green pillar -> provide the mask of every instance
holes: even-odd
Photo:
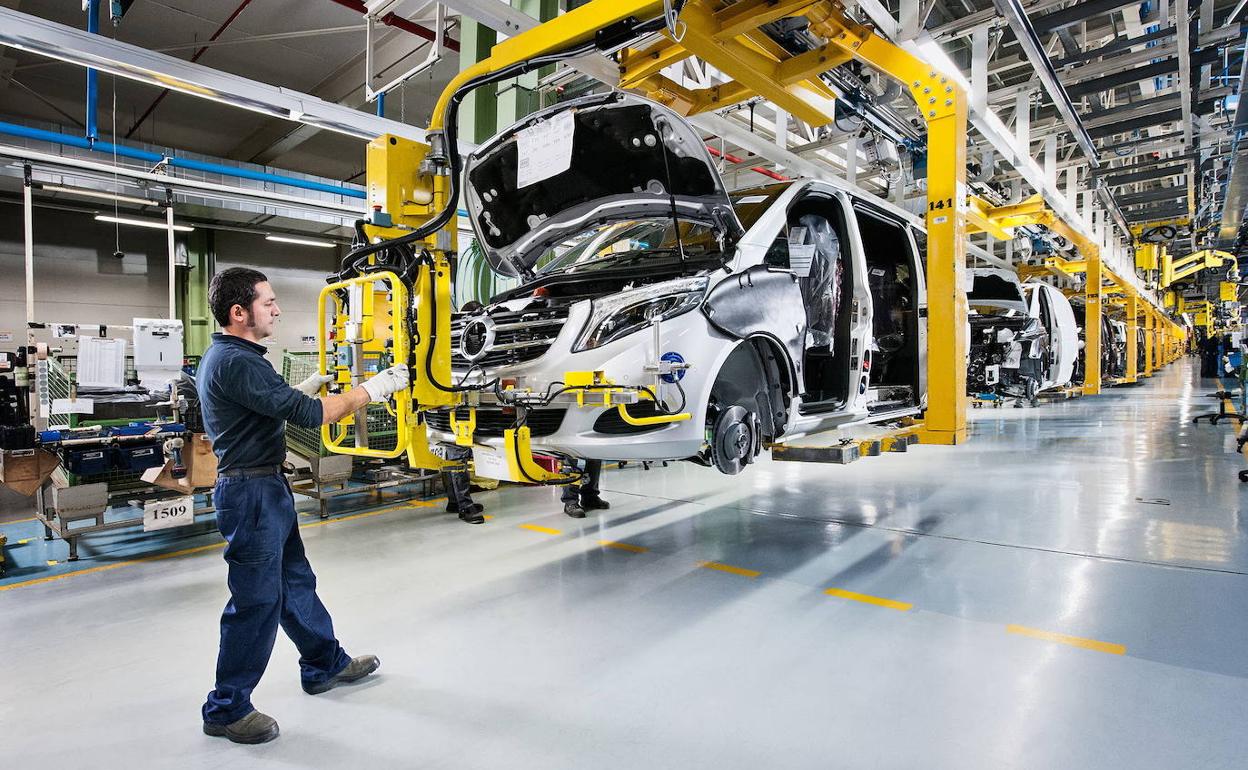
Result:
[[[497,112],[496,85],[488,85],[477,89],[468,95],[461,105],[459,112],[460,137],[474,143],[482,143],[496,132],[498,123]],[[461,70],[487,57],[497,41],[496,31],[466,17],[461,17],[460,35],[460,66]]]
[[[178,267],[176,301],[177,316],[184,323],[184,350],[187,355],[201,356],[210,343],[212,333],[216,327],[208,305],[208,286],[215,269],[215,249],[212,231],[199,228],[186,237],[187,267]]]
[[[541,107],[537,90],[539,80],[553,70],[553,66],[527,74],[513,80],[501,82],[498,86],[498,99],[497,115],[499,128],[509,125],[535,111]],[[542,22],[551,20],[559,14],[559,0],[511,0],[512,7]]]

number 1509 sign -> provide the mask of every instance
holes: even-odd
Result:
[[[183,526],[193,523],[194,517],[194,499],[190,496],[169,500],[163,500],[146,503],[144,507],[144,531],[150,531]]]

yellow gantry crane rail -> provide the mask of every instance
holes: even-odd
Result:
[[[1122,308],[1127,325],[1125,345],[1125,372],[1121,382],[1136,382],[1140,376],[1148,376],[1177,357],[1174,341],[1182,336],[1173,332],[1182,330],[1150,302],[1141,297],[1132,285],[1103,263],[1100,246],[1075,230],[1048,208],[1040,196],[1036,195],[1016,204],[995,207],[972,195],[969,203],[968,230],[972,232],[986,232],[1000,239],[1009,240],[1015,227],[1041,225],[1072,243],[1081,258],[1048,257],[1039,265],[1019,266],[1018,271],[1024,279],[1045,273],[1068,276],[1084,274],[1085,319],[1084,324],[1085,378],[1082,391],[1088,395],[1100,393],[1104,384],[1101,365],[1103,347],[1111,342],[1102,338],[1102,316],[1106,311],[1106,306]],[[1145,371],[1139,371],[1138,331],[1145,327]],[[1145,257],[1154,257],[1158,252],[1153,250]]]

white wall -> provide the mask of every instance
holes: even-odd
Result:
[[[130,325],[134,317],[167,317],[168,299],[167,249],[165,232],[121,225],[120,247],[127,255],[121,260],[114,258],[115,236],[113,226],[93,220],[93,215],[36,208],[34,219],[35,245],[35,314],[38,321],[84,324]],[[327,274],[337,268],[339,249],[324,249],[265,241],[263,235],[214,230],[217,270],[240,265],[265,272],[275,289],[282,312],[275,341],[270,347],[269,359],[279,369],[283,349],[313,350],[301,343],[302,336],[315,334],[316,301]],[[25,341],[24,256],[22,206],[0,203],[0,330],[13,332],[18,343]],[[40,331],[37,340],[53,342],[50,331]],[[56,341],[70,353],[77,347],[72,342]],[[0,349],[12,349],[15,343],[0,343]],[[128,331],[115,335],[129,338]]]
[[[218,271],[233,267],[247,267],[261,271],[267,276],[276,294],[281,313],[275,338],[269,345],[269,358],[279,370],[283,349],[315,351],[315,345],[303,345],[301,337],[316,334],[317,301],[326,276],[337,267],[339,251],[266,241],[262,236],[228,231],[217,231],[215,236]]]

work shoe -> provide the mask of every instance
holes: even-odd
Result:
[[[207,735],[215,737],[225,737],[233,742],[241,744],[258,744],[267,742],[277,738],[280,732],[278,724],[273,718],[258,711],[253,710],[241,719],[227,725],[203,722],[203,732]]]
[[[460,520],[470,524],[481,524],[485,522],[485,518],[483,514],[484,506],[474,502],[467,511],[460,511],[458,514]]]
[[[376,671],[380,665],[379,658],[373,654],[354,657],[342,671],[330,679],[319,683],[303,682],[302,686],[305,692],[312,695],[324,693],[340,685],[352,683]]]
[[[610,508],[610,504],[606,501],[596,494],[581,494],[580,499],[580,506],[584,509],[588,510],[593,509],[605,510]]]
[[[568,516],[572,518],[582,519],[586,517],[586,511],[579,503],[573,502],[568,502],[564,504],[564,513]]]

